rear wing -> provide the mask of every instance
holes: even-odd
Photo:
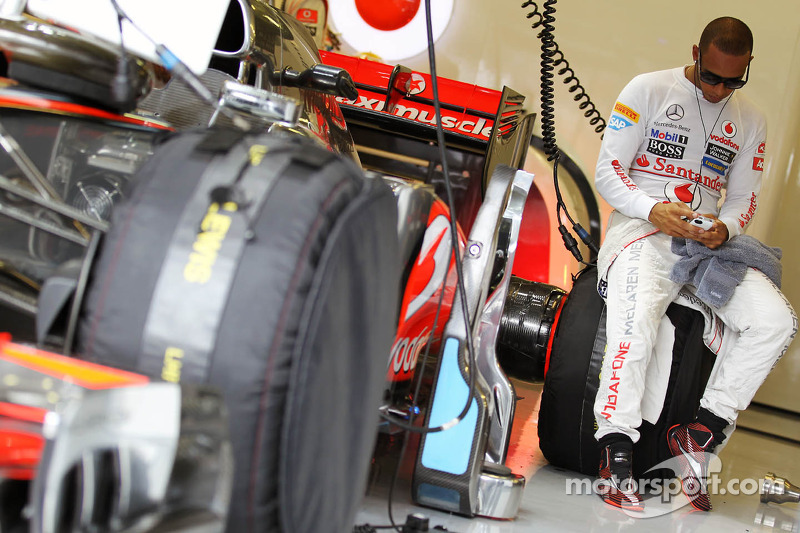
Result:
[[[343,68],[348,71],[355,82],[360,95],[355,102],[339,98],[346,116],[358,117],[359,115],[380,117],[369,112],[380,113],[405,120],[393,126],[403,133],[435,138],[435,117],[433,103],[433,93],[430,75],[416,72],[401,66],[394,67],[377,62],[329,52],[321,52],[323,63]],[[502,92],[439,77],[438,85],[442,116],[442,126],[450,139],[475,149],[479,149],[488,143],[502,96]]]
[[[436,123],[431,76],[399,65],[393,66],[373,61],[321,51],[322,63],[343,68],[351,75],[359,92],[356,101],[337,98],[355,142],[357,150],[365,168],[437,184],[437,171],[441,182],[440,158],[437,147]],[[522,168],[532,133],[535,115],[526,113],[523,107],[524,96],[507,87],[500,91],[445,78],[437,77],[443,129],[451,176],[458,190],[459,220],[467,232],[496,164],[504,164],[514,168]]]

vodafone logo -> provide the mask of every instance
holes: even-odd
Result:
[[[715,134],[710,134],[709,139],[713,140],[723,145],[727,146],[731,148],[737,153],[740,149],[739,145],[731,140]]]
[[[738,131],[736,125],[732,122],[727,120],[722,123],[721,127],[721,131],[723,135],[727,138],[732,138],[736,135]]]
[[[408,83],[408,95],[414,95],[422,93],[426,88],[426,84],[424,79],[419,73],[413,72]]]
[[[420,334],[412,338],[405,337],[397,339],[391,350],[390,358],[392,371],[396,374],[406,374],[412,371],[416,367],[420,352],[431,336],[425,327]]]
[[[301,22],[308,23],[316,24],[318,21],[318,11],[316,10],[304,8],[306,9],[299,9],[296,15],[297,20]]]

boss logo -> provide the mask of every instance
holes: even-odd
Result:
[[[683,159],[685,148],[686,147],[650,138],[652,139],[649,139],[647,151],[651,153],[662,157],[676,159]]]

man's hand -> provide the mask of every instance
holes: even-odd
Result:
[[[670,236],[691,239],[701,243],[711,249],[717,248],[727,240],[728,234],[727,226],[711,214],[705,214],[704,216],[713,220],[715,225],[709,230],[704,230],[692,225],[687,221],[699,216],[698,212],[693,212],[687,205],[681,202],[656,204],[650,212],[649,219],[658,229]],[[685,217],[689,220],[684,220],[680,217]]]

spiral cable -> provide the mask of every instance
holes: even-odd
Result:
[[[595,130],[601,132],[605,127],[605,122],[598,124],[602,119],[561,52],[554,38],[555,6],[557,0],[545,0],[543,12],[539,12],[538,5],[531,0],[527,0],[521,6],[522,8],[533,7],[533,11],[527,14],[527,18],[539,17],[531,28],[543,27],[538,36],[541,42],[541,68],[540,99],[543,148],[548,160],[553,162],[553,178],[557,204],[556,209],[556,220],[564,245],[578,262],[586,265],[576,239],[562,222],[562,212],[572,226],[572,230],[591,251],[594,257],[598,252],[598,248],[587,231],[571,217],[561,194],[558,178],[558,170],[560,154],[556,140],[555,124],[554,71],[559,64],[565,65],[557,72],[561,77],[569,73],[564,83],[573,84],[569,89],[570,93],[580,91],[574,98],[576,102],[585,98],[579,105],[580,110],[590,107],[584,114],[588,118],[597,112],[597,120],[591,119],[589,124],[596,125]]]
[[[545,0],[544,5],[544,12],[541,18],[542,31],[539,35],[541,42],[541,84],[540,82],[542,136],[544,140],[544,150],[549,162],[558,159],[558,149],[555,136],[555,127],[554,74],[555,66],[553,57],[558,49],[554,39],[555,6],[556,0]]]
[[[588,119],[590,125],[594,127],[595,132],[602,134],[607,124],[599,112],[572,69],[556,43],[555,53],[559,56],[554,62],[552,66],[557,67],[563,63],[563,67],[556,72],[564,78],[563,83],[569,85],[568,92],[573,93],[578,92],[573,97],[574,102],[580,102],[577,107],[581,110],[584,110],[584,117]]]
[[[548,55],[546,60],[549,64],[548,75],[550,90],[548,96],[551,100],[546,104],[552,108],[552,71],[559,67],[557,75],[564,77],[563,84],[569,85],[568,92],[574,93],[573,98],[575,102],[580,102],[577,107],[584,112],[584,117],[588,119],[590,125],[594,127],[596,133],[602,134],[606,127],[605,121],[588,94],[553,37],[553,18],[555,0],[548,0],[544,3],[545,9],[545,14],[540,13],[537,4],[532,0],[528,0],[520,7],[525,8],[532,7],[533,11],[527,13],[526,17],[536,19],[530,27],[534,29],[543,27],[542,31],[538,36],[542,41],[543,55],[545,46],[545,40],[547,40],[547,51]],[[545,116],[543,106],[542,119],[544,125]],[[543,91],[542,96],[546,96]]]

